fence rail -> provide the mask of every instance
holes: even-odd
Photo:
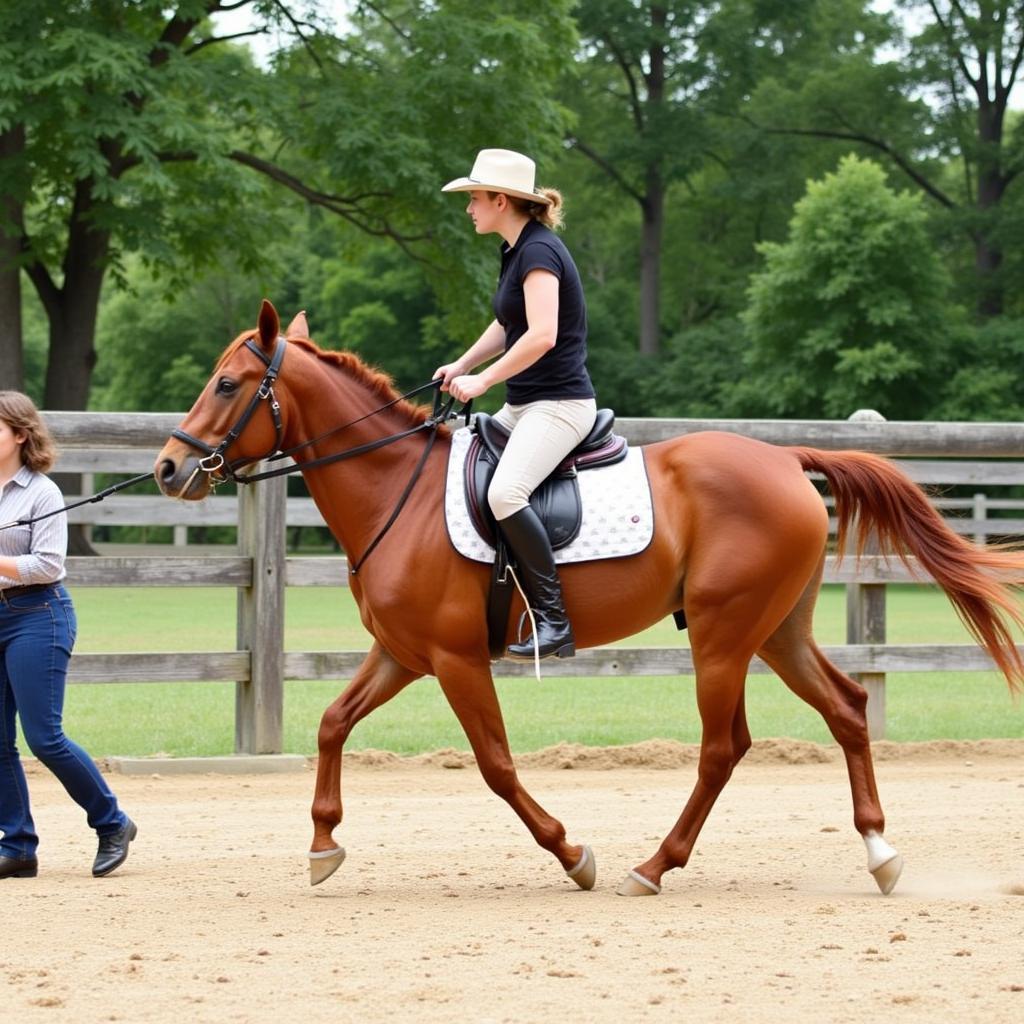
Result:
[[[244,490],[236,497],[219,495],[197,503],[170,502],[165,498],[125,493],[75,511],[70,521],[89,525],[124,524],[174,525],[180,542],[187,526],[238,525],[238,554],[198,556],[168,544],[168,556],[70,557],[67,573],[75,586],[211,586],[236,588],[238,595],[237,642],[234,651],[73,655],[70,676],[72,682],[229,681],[236,682],[236,750],[241,753],[278,753],[282,746],[283,679],[348,678],[363,660],[363,651],[285,652],[282,645],[285,591],[288,586],[347,586],[345,558],[285,556],[285,526],[323,525],[310,500],[287,497],[285,479],[278,478]],[[852,448],[891,456],[914,457],[903,466],[920,483],[991,488],[1024,485],[1022,424],[897,423],[866,421],[734,421],[619,419],[617,428],[634,446],[705,429],[726,430],[775,443],[808,445],[828,449]],[[900,562],[869,555],[861,560],[828,558],[824,581],[846,585],[848,615],[847,644],[824,648],[827,657],[868,686],[871,736],[885,736],[885,672],[992,670],[992,662],[974,645],[891,645],[885,643],[885,587],[928,578],[911,574]],[[56,472],[90,474],[145,472],[180,417],[175,413],[44,413],[62,451]],[[606,648],[587,650],[557,668],[565,676],[676,675],[694,672],[689,649]],[[969,498],[936,498],[941,511],[970,514],[950,520],[954,528],[977,537],[1024,533],[1024,519],[988,515],[1024,509],[1024,500],[991,498],[986,491]],[[503,660],[494,667],[499,677],[529,674],[531,666]],[[750,672],[767,674],[770,670],[756,658]]]

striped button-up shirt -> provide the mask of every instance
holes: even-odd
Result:
[[[13,578],[0,574],[0,589],[16,586],[56,582],[65,578],[65,561],[67,545],[67,515],[58,514],[30,525],[16,525],[0,530],[0,555],[15,559],[21,578]],[[60,489],[46,475],[32,470],[23,465],[0,491],[0,527],[18,520],[29,519],[62,507],[64,503]]]

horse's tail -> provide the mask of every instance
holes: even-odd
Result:
[[[842,552],[849,529],[856,524],[856,551],[860,557],[872,532],[877,536],[882,552],[896,554],[913,570],[908,556],[915,556],[920,567],[942,587],[968,630],[1004,675],[1012,692],[1020,691],[1024,680],[1024,661],[1013,640],[1013,627],[1024,628],[1024,613],[1010,586],[1024,583],[1024,553],[976,545],[956,534],[930,503],[921,488],[891,461],[871,454],[852,451],[827,452],[810,448],[795,448],[802,469],[823,473],[834,497],[838,524],[838,549]]]

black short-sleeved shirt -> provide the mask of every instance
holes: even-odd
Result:
[[[596,397],[586,366],[587,350],[587,318],[584,294],[578,270],[567,248],[554,232],[537,221],[529,220],[513,247],[504,242],[501,247],[501,270],[493,304],[497,320],[505,329],[505,351],[509,350],[528,330],[523,283],[530,270],[541,269],[554,273],[559,281],[559,302],[556,344],[534,363],[506,381],[506,396],[509,404],[518,405],[539,400],[585,399]]]

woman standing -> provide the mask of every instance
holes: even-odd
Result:
[[[67,538],[66,516],[59,514],[25,526],[17,523],[62,508],[63,500],[58,487],[44,474],[54,463],[55,451],[51,437],[31,399],[17,391],[0,391],[0,523],[8,527],[0,530],[0,877],[36,877],[38,839],[32,818],[25,776],[16,745],[15,717],[19,717],[28,747],[58,778],[72,798],[86,811],[88,822],[100,839],[92,871],[95,876],[108,875],[123,863],[138,829],[119,808],[118,802],[87,753],[63,734],[62,719],[66,674],[77,628],[72,601],[63,585]]]
[[[562,198],[558,190],[534,188],[535,164],[530,158],[508,149],[480,150],[469,176],[449,182],[441,191],[470,193],[466,210],[479,234],[496,233],[502,237],[500,274],[493,302],[495,319],[459,360],[439,367],[433,376],[443,378],[442,388],[462,402],[477,398],[499,382],[506,382],[506,403],[494,418],[511,433],[487,494],[489,504],[521,573],[523,586],[533,610],[536,629],[533,639],[507,648],[510,658],[530,659],[555,655],[566,658],[575,654],[574,636],[565,611],[559,577],[545,527],[528,502],[533,491],[590,431],[596,418],[595,392],[587,370],[587,313],[580,275],[569,251],[554,232],[561,224]],[[499,357],[479,373],[472,371],[495,356]]]

